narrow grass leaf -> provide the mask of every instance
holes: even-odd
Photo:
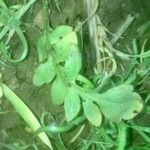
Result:
[[[142,131],[141,130],[137,130],[137,131],[147,143],[150,143],[150,136]]]
[[[133,127],[131,128],[138,130],[139,131],[140,130],[144,132],[150,133],[150,127],[141,126],[135,125],[130,127]]]
[[[35,116],[25,103],[7,86],[8,85],[2,84],[2,90],[3,88],[4,95],[14,107],[15,109],[19,114],[25,121],[34,132],[39,128],[41,127],[40,123],[39,122]],[[41,133],[38,135],[41,140],[51,149],[53,149],[51,144],[46,134],[45,133]]]
[[[134,56],[136,57],[143,58],[150,57],[150,50],[147,51],[137,55]]]

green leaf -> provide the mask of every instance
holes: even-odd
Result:
[[[77,41],[77,36],[75,32],[71,32],[71,33],[66,34],[58,43],[53,46],[53,47],[55,51],[55,56],[54,56],[57,63],[65,61],[66,59],[69,55],[70,50],[71,48],[71,44],[76,44],[76,46],[78,42]]]
[[[141,111],[143,107],[143,103],[142,103],[140,95],[137,93],[133,92],[133,86],[131,85],[121,85],[116,87],[115,87],[102,94],[99,98],[99,101],[96,102],[99,106],[102,112],[107,119],[111,121],[115,122],[117,123],[122,121],[120,120],[128,120],[133,118]]]
[[[38,120],[34,114],[29,107],[25,104],[23,100],[19,98],[19,96],[14,93],[7,85],[3,84],[2,83],[2,87],[4,94],[4,95],[7,99],[13,106],[18,113],[24,120],[29,126],[33,131],[34,132],[36,132],[37,129],[41,127],[41,126]],[[38,135],[41,140],[47,145],[48,145],[51,150],[52,148],[51,143],[48,138],[46,134],[47,133],[42,133]]]
[[[70,121],[74,119],[78,114],[80,110],[81,105],[80,104],[80,98],[78,94],[76,92],[74,88],[70,87],[67,92],[67,95],[66,95],[64,103],[65,113],[67,121]]]
[[[44,63],[39,64],[39,65],[35,70],[33,77],[33,84],[37,86],[41,86],[41,85],[50,83],[52,81],[56,74],[55,67],[53,65],[52,59],[50,56],[49,59]]]
[[[64,45],[64,46],[71,43],[77,44],[78,43],[77,36],[76,32],[72,31],[73,32],[67,33],[68,34],[64,35],[63,39],[62,37],[61,40],[57,43],[55,44],[57,45],[61,45],[59,46]]]
[[[143,58],[147,58],[150,57],[150,50],[147,50],[147,51],[137,55],[134,56],[136,57]]]
[[[49,54],[48,50],[46,46],[48,42],[48,39],[46,31],[45,31],[43,35],[39,38],[37,45],[37,48],[39,56],[39,61],[43,61],[47,59],[48,59],[48,54]]]
[[[82,65],[81,58],[81,54],[77,46],[78,45],[72,44],[71,43],[71,47],[69,56],[65,63],[65,71],[67,78],[71,81],[75,81],[75,80],[77,77],[81,68],[81,63]]]
[[[98,127],[99,126],[101,125],[102,119],[102,115],[100,110],[97,105],[92,102],[93,101],[87,100],[84,102],[83,101],[83,106],[86,117],[93,125]]]
[[[49,37],[50,44],[52,45],[56,44],[63,38],[68,34],[73,31],[73,28],[70,26],[65,25],[61,25],[61,26],[56,27],[51,33]]]
[[[56,78],[54,82],[52,84],[51,94],[53,103],[56,105],[60,105],[63,104],[66,94],[67,90],[67,86],[66,85],[60,78]]]

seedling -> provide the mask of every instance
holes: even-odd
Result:
[[[37,48],[39,56],[39,61],[40,63],[35,70],[33,78],[33,82],[36,86],[40,86],[46,84],[52,84],[51,94],[53,103],[56,105],[60,105],[64,104],[64,107],[66,119],[66,123],[62,126],[50,125],[41,127],[37,130],[36,135],[43,131],[53,133],[60,133],[68,131],[78,124],[82,123],[86,119],[92,124],[97,127],[100,127],[102,123],[105,119],[111,121],[109,122],[117,123],[119,135],[118,136],[118,150],[123,150],[126,145],[126,138],[127,126],[122,122],[125,120],[129,120],[134,118],[137,114],[141,112],[143,108],[143,104],[141,96],[137,93],[133,91],[134,89],[132,83],[135,79],[131,82],[127,82],[130,84],[123,83],[120,85],[111,88],[105,92],[100,93],[103,86],[97,89],[91,81],[80,74],[82,66],[82,59],[76,31],[77,28],[73,29],[72,27],[63,25],[57,27],[53,29],[50,28],[43,33],[38,42]],[[133,60],[138,57],[143,58],[149,56],[149,51],[139,54],[131,55],[122,53],[115,49],[106,39],[103,39],[106,46],[105,52],[111,55],[109,55],[112,60],[114,59],[114,66],[110,75],[105,79],[109,79],[115,72],[117,68],[115,60],[112,55],[109,51],[109,49],[116,53],[116,54],[122,58]],[[84,115],[80,115],[82,111]],[[110,142],[114,145],[114,143]]]
[[[54,28],[49,26],[48,14],[49,10],[47,1],[43,1],[46,19],[45,28],[39,38],[37,43],[38,61],[35,68],[33,78],[33,84],[38,87],[42,87],[43,85],[47,85],[51,87],[51,100],[55,106],[63,106],[65,117],[59,125],[51,113],[52,112],[43,112],[40,121],[36,118],[32,111],[18,95],[5,84],[2,82],[0,85],[0,97],[5,97],[13,106],[18,113],[33,131],[35,136],[39,137],[43,143],[47,145],[49,149],[54,149],[56,138],[59,149],[67,149],[61,137],[61,133],[65,133],[70,131],[76,127],[82,124],[78,131],[67,144],[74,144],[78,138],[81,142],[73,148],[78,149],[85,150],[93,148],[102,150],[111,149],[123,150],[128,149],[128,145],[131,145],[128,135],[131,130],[138,133],[146,143],[143,147],[145,150],[149,148],[150,138],[150,127],[142,126],[134,122],[134,118],[146,108],[146,113],[149,114],[149,106],[145,107],[149,99],[149,94],[147,91],[143,94],[139,88],[149,76],[150,72],[149,63],[146,62],[150,55],[150,50],[146,50],[147,39],[143,42],[142,46],[138,46],[136,39],[133,39],[133,48],[128,47],[129,54],[115,48],[116,41],[119,41],[123,34],[134,20],[135,16],[129,15],[122,25],[117,29],[115,34],[113,34],[103,25],[101,20],[95,13],[98,7],[98,0],[90,6],[90,1],[86,1],[89,10],[88,13],[87,18],[76,27],[65,25],[61,25]],[[0,52],[5,59],[11,62],[21,62],[26,58],[28,51],[28,44],[21,27],[21,18],[25,13],[37,0],[30,0],[26,5],[21,7],[17,5],[8,8],[4,1],[0,0],[0,26],[3,27],[0,34]],[[94,36],[94,42],[97,46],[96,53],[96,62],[93,66],[93,75],[91,76],[85,75],[83,68],[83,56],[84,54],[82,48],[84,48],[83,41],[84,35],[79,38],[79,30],[82,36],[82,32],[81,30],[86,23],[91,21],[93,16],[95,19],[94,27],[89,25],[89,29],[96,33],[89,36]],[[13,58],[9,50],[11,47],[9,43],[15,32],[18,34],[23,46],[23,51],[21,56],[17,59]],[[89,125],[90,129],[86,135],[86,139],[79,137],[87,124]],[[3,147],[13,149],[21,147],[15,143],[13,144],[2,144]],[[141,27],[138,31],[142,34],[148,29],[149,21],[146,25]],[[61,7],[58,0],[54,0],[58,11],[61,12]],[[38,148],[33,144],[22,147],[26,149],[30,147]],[[111,33],[114,37],[110,40],[107,35]],[[124,62],[131,65],[127,68],[124,67]],[[8,112],[6,111],[1,111],[0,116]],[[132,145],[134,149],[141,149],[141,147],[135,147]],[[46,116],[49,118],[48,123],[46,123]],[[118,70],[123,72],[118,75]],[[50,137],[52,141],[49,140]]]
[[[67,26],[60,26],[46,34],[42,35],[38,43],[38,47],[37,47],[39,55],[39,60],[45,62],[41,62],[35,71],[33,78],[33,82],[36,86],[40,86],[44,84],[52,83],[52,91],[51,89],[52,100],[56,105],[60,105],[64,103],[64,107],[65,111],[66,119],[69,122],[78,117],[80,111],[83,109],[86,117],[92,124],[96,126],[100,126],[102,122],[102,114],[109,120],[113,122],[120,122],[124,120],[132,119],[138,113],[142,110],[143,106],[140,95],[133,92],[133,85],[125,85],[125,84],[117,86],[109,90],[104,93],[100,94],[90,87],[92,86],[87,84],[92,82],[88,81],[88,78],[86,83],[80,77],[80,83],[77,82],[78,76],[81,76],[80,72],[81,66],[81,53],[78,47],[77,36],[71,27]],[[44,38],[45,42],[41,42]],[[40,49],[44,47],[47,49]],[[116,107],[118,109],[112,109]]]

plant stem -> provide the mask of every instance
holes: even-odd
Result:
[[[119,131],[118,140],[118,149],[116,150],[125,150],[126,142],[126,133],[127,127],[122,121],[118,126],[118,133]]]
[[[70,122],[69,121],[66,125],[58,126],[57,126],[53,124],[54,125],[49,125],[41,127],[35,132],[35,136],[42,132],[58,133],[61,133],[66,132],[70,130],[75,126],[79,124],[85,120],[86,119],[84,115],[83,115],[79,117]]]

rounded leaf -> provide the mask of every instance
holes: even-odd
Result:
[[[65,35],[58,43],[53,46],[53,47],[55,51],[55,59],[57,63],[65,61],[66,59],[69,55],[71,47],[71,44],[76,44],[76,46],[78,42],[77,41],[77,36],[75,32],[71,32],[71,33]]]
[[[93,125],[98,127],[99,126],[101,125],[102,121],[102,115],[100,110],[97,105],[92,102],[93,101],[87,100],[84,102],[83,101],[83,106],[86,117]]]
[[[128,109],[128,111],[124,114],[123,118],[124,120],[128,120],[133,118],[142,110],[143,106],[142,100],[139,94],[137,93],[132,93],[131,99],[132,103],[130,107],[130,109]]]
[[[59,105],[63,104],[66,94],[67,90],[67,86],[66,85],[60,78],[56,78],[52,84],[51,92],[52,100],[55,105]]]
[[[71,47],[70,51],[69,56],[65,63],[65,71],[67,78],[71,81],[75,81],[75,80],[77,77],[80,71],[82,62],[81,61],[81,54],[77,46],[78,45],[72,44],[71,43]]]
[[[69,121],[73,120],[78,114],[80,110],[81,105],[80,104],[80,98],[78,94],[76,93],[75,89],[73,89],[72,87],[68,89],[67,93],[65,98],[64,105],[66,120]]]
[[[47,34],[45,31],[44,33],[39,39],[37,43],[37,48],[39,56],[39,61],[43,61],[47,59],[48,59],[48,51],[46,46],[47,44],[48,39]]]
[[[35,70],[33,77],[33,84],[37,86],[41,86],[41,85],[50,83],[52,81],[56,74],[55,69],[55,67],[53,65],[52,58],[50,58],[44,63],[39,64],[39,65]]]
[[[62,38],[74,30],[73,29],[71,26],[63,25],[62,25],[57,27],[51,32],[51,33],[49,37],[50,44],[53,45],[59,42]]]

